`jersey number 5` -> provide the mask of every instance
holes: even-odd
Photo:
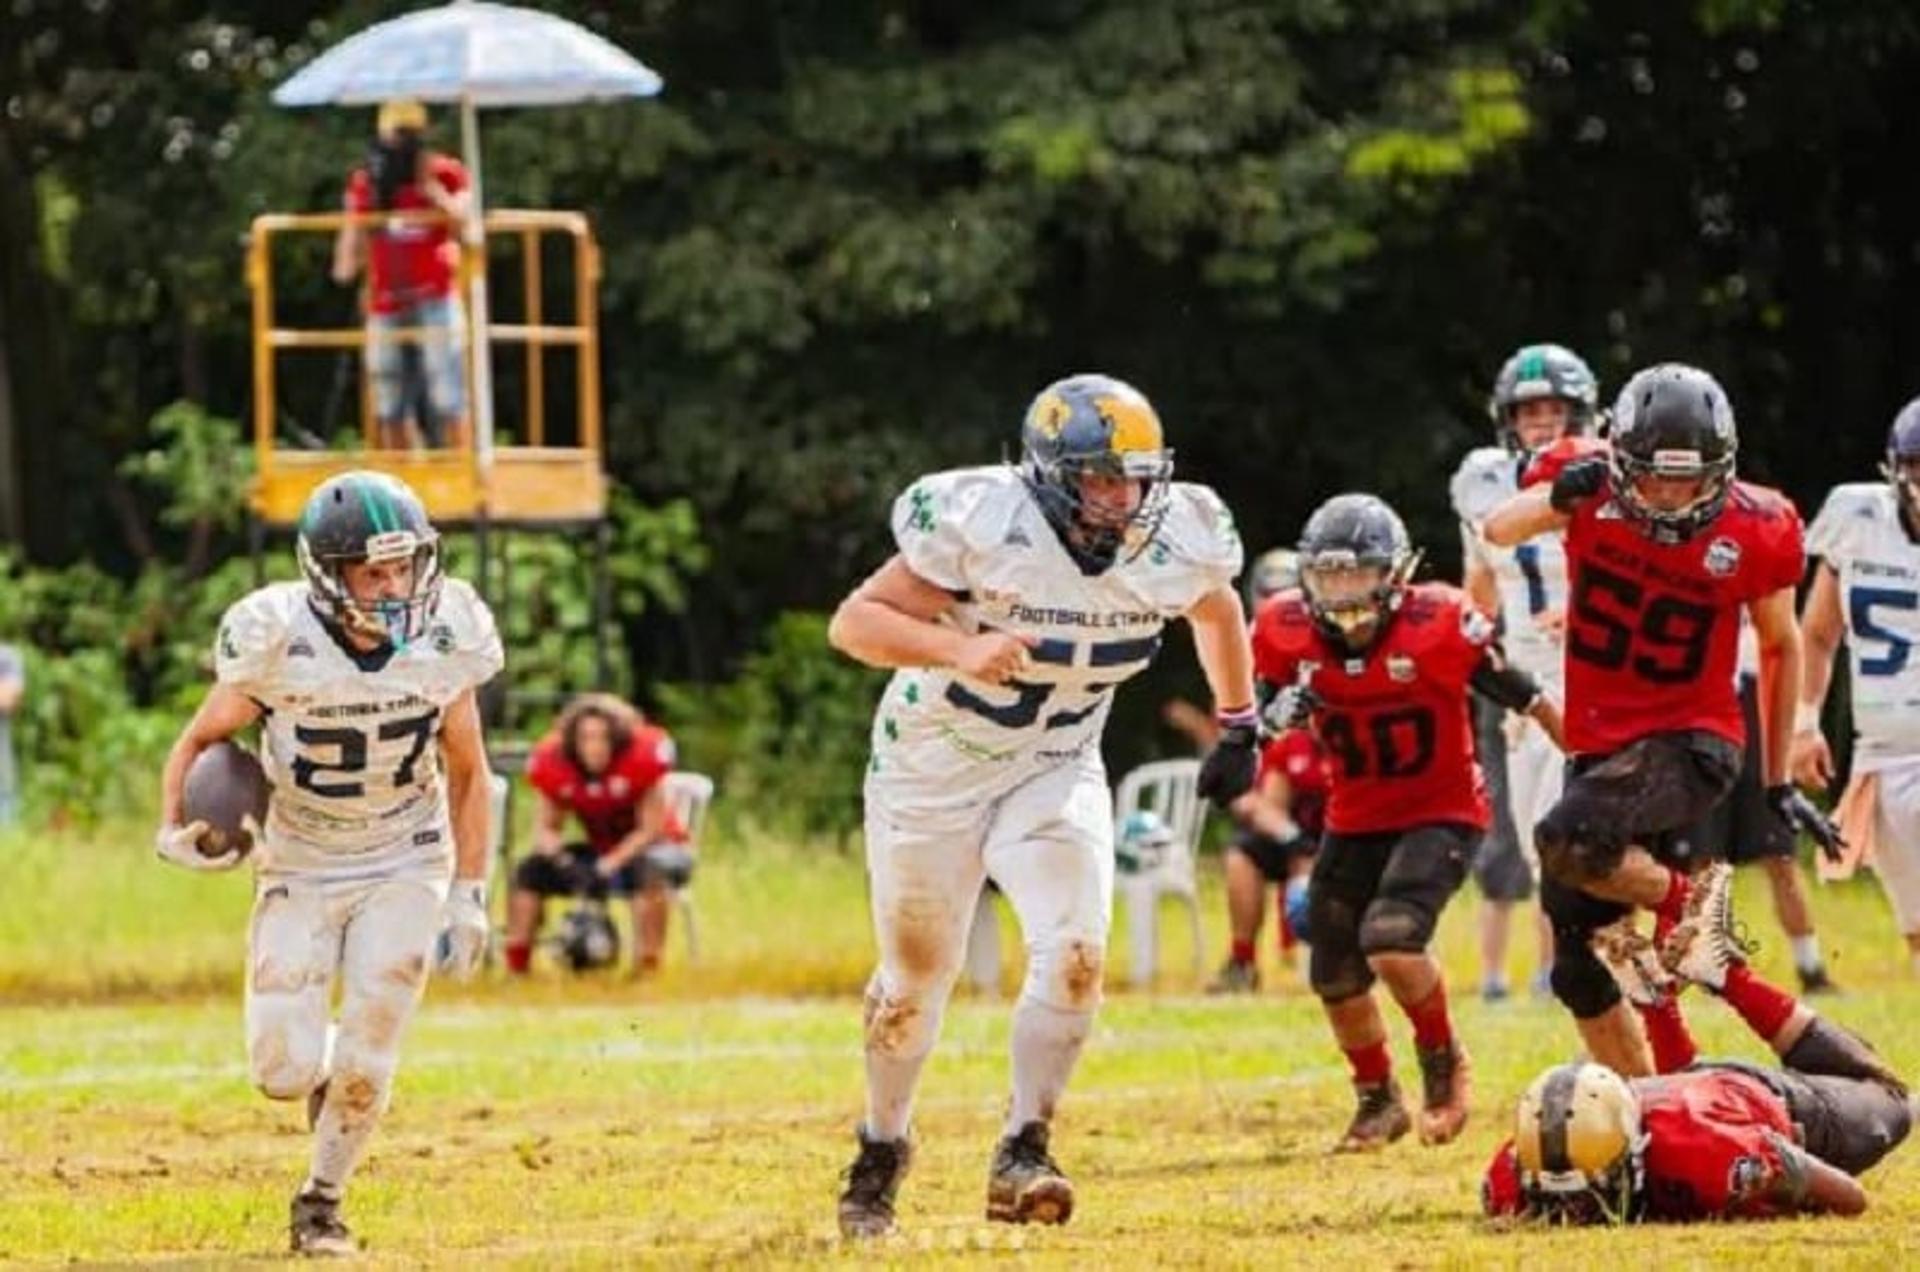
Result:
[[[356,798],[365,794],[365,781],[317,780],[330,775],[356,776],[366,773],[370,738],[362,729],[296,726],[294,736],[302,751],[291,764],[296,787],[326,798]],[[417,717],[382,722],[374,735],[382,742],[412,737],[413,743],[391,777],[395,789],[413,785],[417,764],[434,732],[438,709]],[[331,748],[332,756],[317,760],[308,748]]]
[[[1684,683],[1698,678],[1705,664],[1716,613],[1712,608],[1663,594],[1648,599],[1643,586],[1634,580],[1587,563],[1580,570],[1572,594],[1573,621],[1568,634],[1568,655],[1602,668],[1615,669],[1629,666],[1641,679],[1660,684]]]

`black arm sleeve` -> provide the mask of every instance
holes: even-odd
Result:
[[[1483,697],[1509,711],[1522,712],[1531,707],[1541,694],[1538,684],[1526,673],[1507,665],[1497,646],[1489,648],[1469,678],[1469,687]]]

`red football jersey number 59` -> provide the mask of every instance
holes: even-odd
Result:
[[[1574,620],[1568,635],[1568,654],[1599,667],[1615,669],[1629,666],[1640,677],[1653,683],[1674,684],[1697,680],[1706,662],[1717,612],[1711,607],[1662,593],[1648,598],[1642,584],[1588,562],[1580,566],[1571,599]],[[1636,637],[1643,650],[1634,653]]]

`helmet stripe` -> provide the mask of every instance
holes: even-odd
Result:
[[[382,505],[384,493],[377,490],[371,481],[362,478],[355,481],[355,488],[361,499],[364,508],[375,532],[382,533],[398,527],[390,523],[390,518]]]
[[[1551,1173],[1563,1173],[1572,1169],[1568,1151],[1568,1128],[1572,1113],[1572,1102],[1578,1082],[1579,1070],[1578,1065],[1563,1065],[1550,1075],[1542,1092],[1539,1116],[1542,1170]]]

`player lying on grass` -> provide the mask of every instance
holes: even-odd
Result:
[[[1226,804],[1254,782],[1256,721],[1245,615],[1232,584],[1243,555],[1228,512],[1208,488],[1175,481],[1157,414],[1137,389],[1104,375],[1079,375],[1051,384],[1032,401],[1022,429],[1023,461],[924,476],[896,501],[892,527],[899,551],[843,601],[829,628],[833,646],[868,665],[897,669],[876,710],[864,796],[866,848],[879,958],[864,1004],[867,1105],[837,1216],[845,1236],[876,1237],[893,1230],[895,1195],[911,1159],[910,1114],[920,1072],[935,1042],[985,878],[993,878],[1019,915],[1028,965],[1012,1024],[1012,1101],[988,1175],[987,1218],[1015,1222],[1065,1223],[1075,1205],[1073,1188],[1050,1154],[1050,1125],[1100,1003],[1115,868],[1112,803],[1099,747],[1116,687],[1149,665],[1169,619],[1187,618],[1224,730],[1201,770],[1200,793]]]
[[[441,574],[438,539],[419,500],[402,482],[375,472],[351,472],[328,480],[312,494],[299,522],[297,553],[306,579],[253,591],[226,612],[216,643],[216,683],[171,750],[164,770],[158,851],[166,861],[201,871],[238,866],[240,854],[201,855],[205,823],[179,824],[185,775],[202,750],[259,722],[262,726],[261,758],[274,788],[256,865],[245,999],[248,1059],[254,1083],[273,1100],[306,1100],[313,1145],[309,1170],[291,1205],[291,1248],[299,1254],[339,1255],[356,1247],[338,1212],[346,1186],[390,1098],[401,1039],[423,991],[436,941],[445,928],[450,971],[471,972],[490,934],[484,894],[490,839],[489,771],[474,694],[503,664],[492,615],[470,586]],[[337,1034],[328,1023],[335,982],[343,991]]]
[[[1754,1219],[1801,1212],[1859,1215],[1868,1197],[1856,1178],[1898,1146],[1911,1130],[1913,1111],[1907,1088],[1866,1043],[1760,978],[1735,954],[1723,930],[1715,941],[1698,943],[1684,970],[1688,978],[1722,996],[1781,1060],[1777,1070],[1733,1061],[1696,1062],[1693,1044],[1676,1013],[1654,1039],[1660,1075],[1626,1079],[1592,1062],[1561,1065],[1535,1079],[1518,1106],[1514,1137],[1499,1149],[1482,1185],[1483,1208],[1490,1215],[1580,1224],[1648,1220]]]
[[[1557,737],[1559,713],[1530,678],[1506,665],[1495,642],[1492,620],[1451,585],[1408,583],[1417,559],[1399,515],[1374,495],[1344,494],[1327,501],[1309,518],[1300,542],[1302,588],[1271,597],[1256,616],[1253,640],[1257,676],[1274,693],[1265,720],[1275,730],[1310,724],[1334,762],[1323,837],[1308,886],[1309,976],[1352,1072],[1359,1106],[1338,1150],[1375,1149],[1403,1136],[1413,1126],[1392,1073],[1383,1018],[1371,990],[1377,975],[1412,1024],[1424,1087],[1421,1140],[1443,1144],[1458,1135],[1468,1116],[1468,1058],[1452,1030],[1442,969],[1428,950],[1441,912],[1462,883],[1489,818],[1488,794],[1474,754],[1469,688],[1510,710],[1526,712]]]

